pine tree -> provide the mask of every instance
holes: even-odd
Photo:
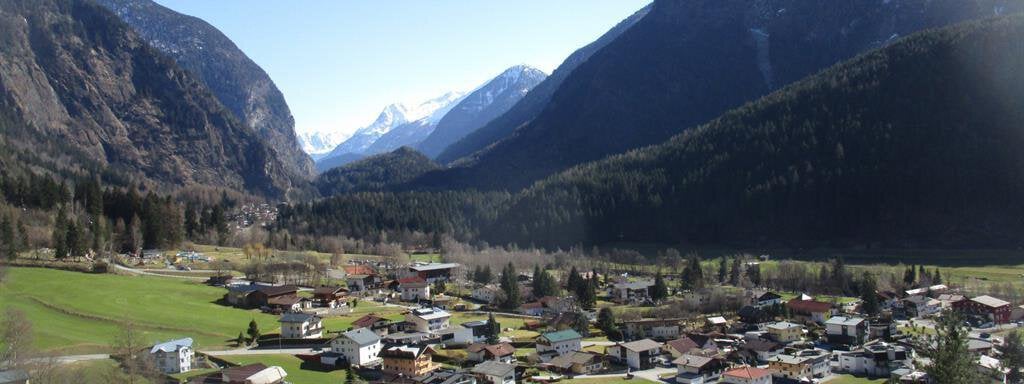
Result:
[[[69,252],[67,241],[67,219],[64,207],[61,207],[58,211],[55,221],[51,238],[55,252],[55,258],[59,259],[63,259],[68,256]]]
[[[848,292],[849,288],[849,276],[846,270],[844,259],[840,257],[834,259],[832,263],[831,279],[832,283],[836,290],[836,293],[844,294]]]
[[[247,334],[251,343],[255,344],[259,339],[261,335],[258,325],[253,318],[248,325]]]
[[[243,333],[243,332],[240,331],[236,339],[236,345],[239,347],[246,345],[246,339]]]
[[[621,333],[616,324],[614,313],[609,307],[604,307],[598,313],[596,327],[603,331],[609,340],[614,341],[621,340]]]
[[[1015,330],[1005,337],[1003,346],[999,349],[1002,353],[1000,363],[1003,368],[1008,370],[1007,375],[1007,383],[1014,384],[1018,384],[1024,381],[1024,346],[1022,343],[1021,335]]]
[[[576,312],[573,320],[573,329],[577,332],[584,337],[590,337],[589,321],[586,314],[583,312]]]
[[[500,329],[500,324],[496,320],[493,313],[489,313],[486,328],[486,340],[487,344],[493,345],[499,343]]]
[[[742,272],[742,262],[740,257],[734,257],[732,265],[729,276],[729,283],[734,286],[739,286],[741,278]]]
[[[357,378],[355,372],[350,364],[346,367],[345,374],[346,378],[345,379],[345,383],[348,384],[353,384],[357,383]]]
[[[580,306],[586,310],[592,310],[596,305],[597,296],[596,295],[596,279],[581,279],[581,281],[578,285],[577,292],[577,298]]]
[[[718,276],[718,282],[721,284],[725,284],[726,280],[726,276],[728,273],[727,260],[724,256],[719,259]]]
[[[574,265],[566,278],[566,289],[572,292],[578,292],[580,282],[581,278],[578,271]]]
[[[668,288],[664,280],[660,271],[658,271],[655,277],[654,285],[650,289],[650,294],[652,299],[656,302],[660,302],[668,297]]]
[[[922,354],[931,359],[932,363],[924,368],[930,379],[937,383],[946,384],[974,383],[978,382],[977,360],[968,350],[969,331],[963,324],[963,320],[959,313],[951,311],[946,311],[939,317],[935,328],[936,334],[920,344],[927,346]]]
[[[18,250],[18,245],[17,245],[14,233],[14,227],[10,219],[7,215],[3,215],[0,219],[0,245],[3,249],[0,249],[3,258],[13,261],[17,258]]]
[[[940,271],[937,267],[935,270],[933,278],[933,284],[943,284],[943,283]]]
[[[500,279],[500,287],[505,296],[504,300],[501,305],[503,309],[509,310],[513,310],[517,308],[521,305],[521,299],[518,285],[516,269],[510,261],[503,270]]]
[[[864,312],[870,315],[876,315],[880,309],[877,293],[877,284],[874,277],[871,273],[867,273],[866,272],[860,285],[862,304],[862,308]]]

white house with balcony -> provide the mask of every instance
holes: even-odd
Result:
[[[161,372],[170,374],[188,372],[191,368],[192,361],[194,356],[193,343],[193,339],[189,338],[184,338],[154,345],[151,349],[150,354],[152,355],[157,367]]]
[[[322,319],[317,315],[302,313],[286,313],[278,320],[281,324],[281,337],[287,339],[317,339],[323,337],[324,328]]]
[[[432,333],[449,328],[451,315],[446,311],[436,308],[418,308],[412,310],[405,315],[405,321],[409,322],[417,332]]]

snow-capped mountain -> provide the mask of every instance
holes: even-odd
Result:
[[[313,158],[316,159],[324,156],[332,150],[341,142],[347,138],[344,134],[335,132],[301,132],[297,134],[302,149]]]
[[[430,134],[435,126],[449,110],[463,98],[464,93],[458,92],[449,92],[440,96],[412,106],[400,103],[391,104],[384,108],[373,123],[356,131],[353,135],[318,160],[318,163],[343,155],[349,154],[368,155],[387,152],[405,145],[414,145]],[[398,127],[404,128],[389,137],[388,134]],[[381,138],[385,138],[381,144],[375,145]]]
[[[453,107],[450,113],[445,114],[431,134],[416,147],[429,157],[434,158],[448,146],[480,128],[495,118],[506,112],[528,93],[531,89],[548,77],[543,71],[524,65],[517,65],[507,69],[475,90]]]

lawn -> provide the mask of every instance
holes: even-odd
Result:
[[[145,342],[154,342],[183,337],[194,337],[199,348],[218,348],[226,346],[255,318],[264,334],[274,332],[278,327],[276,317],[253,311],[231,308],[215,303],[224,295],[225,290],[175,278],[90,274],[38,268],[11,268],[6,283],[0,286],[0,308],[15,308],[24,312],[32,323],[36,346],[41,349],[69,353],[105,352],[120,333],[121,323],[130,322],[140,331]]]
[[[275,355],[228,356],[223,359],[241,365],[257,363],[262,363],[268,366],[279,366],[283,368],[287,374],[286,381],[293,384],[343,383],[345,378],[345,370],[338,370],[324,371],[319,364],[315,364],[305,363],[305,369],[303,369],[304,362],[300,359],[291,355]]]
[[[439,254],[435,254],[416,254],[410,255],[411,261],[415,262],[438,263],[443,262],[443,257]]]
[[[853,375],[840,375],[833,379],[824,383],[831,384],[864,384],[881,383],[885,383],[888,381],[885,379],[872,379],[861,377],[851,376]]]

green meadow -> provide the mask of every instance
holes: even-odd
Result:
[[[249,310],[236,309],[215,303],[225,292],[224,288],[211,287],[183,279],[143,276],[125,276],[109,274],[91,274],[39,268],[10,268],[5,282],[0,287],[0,307],[21,309],[32,323],[36,346],[47,351],[66,353],[85,353],[107,351],[119,334],[123,323],[130,322],[141,332],[145,341],[152,342],[183,337],[193,337],[200,348],[214,348],[227,347],[238,334],[246,328],[250,320],[255,319],[265,334],[278,329],[276,317]]]

